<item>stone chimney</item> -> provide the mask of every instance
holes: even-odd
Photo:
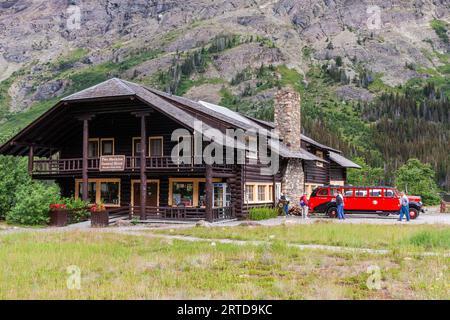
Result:
[[[278,91],[275,97],[274,108],[274,119],[275,125],[283,144],[287,146],[291,151],[296,152],[300,151],[301,147],[301,97],[293,88],[285,88]],[[300,198],[303,194],[304,190],[304,176],[302,160],[297,158],[288,158],[285,166],[281,166],[282,180],[282,193],[286,195],[290,200],[290,205],[299,205]]]

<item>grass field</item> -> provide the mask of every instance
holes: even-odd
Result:
[[[317,244],[363,248],[402,250],[408,252],[415,251],[450,251],[450,227],[442,225],[386,225],[364,224],[339,224],[326,221],[319,221],[312,224],[305,225],[269,226],[252,226],[201,228],[200,227],[185,229],[161,230],[156,232],[192,236],[203,238],[246,240],[277,240],[303,244]]]
[[[389,255],[345,254],[313,250],[300,250],[287,246],[284,242],[276,240],[265,246],[240,246],[218,243],[214,245],[210,242],[191,242],[98,232],[31,232],[0,235],[0,299],[210,299],[272,299],[419,299],[449,299],[449,259],[441,256],[433,257],[423,257],[398,253]],[[73,290],[67,289],[67,268],[72,265],[79,266],[81,273],[81,289]],[[367,281],[370,275],[367,271],[369,266],[379,266],[381,290],[368,289]]]

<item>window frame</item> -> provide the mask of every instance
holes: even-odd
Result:
[[[184,183],[192,182],[193,184],[193,205],[189,207],[205,207],[203,206],[199,206],[199,184],[202,182],[206,183],[206,179],[204,178],[169,178],[169,187],[168,202],[168,206],[175,207],[176,205],[177,204],[173,204],[173,183],[176,182],[186,182]],[[220,178],[214,178],[212,182],[214,183],[218,183],[222,182]]]
[[[150,136],[148,139],[148,156],[151,157],[152,157],[151,150],[151,141],[154,140],[160,140],[161,142],[161,156],[157,156],[160,157],[164,157],[164,140],[163,136]]]
[[[121,201],[121,179],[119,178],[91,178],[93,179],[88,179],[88,183],[95,183],[96,185],[96,192],[95,203],[89,203],[89,205],[93,205],[101,201],[101,183],[117,183],[119,184],[118,189],[118,204],[111,204],[105,203],[103,204],[107,207],[120,207]],[[80,197],[80,185],[83,181],[83,179],[75,179],[75,199],[79,199]]]
[[[96,142],[97,144],[97,156],[95,157],[87,157],[90,159],[96,159],[100,157],[100,139],[98,138],[89,138],[88,141],[88,154],[89,152],[89,143]]]
[[[99,153],[100,157],[103,156],[111,156],[115,155],[115,138],[100,138],[99,147]],[[104,155],[103,152],[103,145],[102,145],[104,141],[112,141],[112,154],[110,155]]]

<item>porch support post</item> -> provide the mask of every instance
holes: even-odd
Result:
[[[141,185],[140,194],[140,219],[145,221],[146,215],[146,210],[147,187],[146,164],[146,157],[147,151],[146,153],[147,148],[146,147],[147,143],[146,142],[147,138],[146,129],[146,114],[140,114],[141,126],[141,137],[140,144],[141,148],[140,157],[140,182],[141,180],[140,187]]]
[[[87,202],[89,198],[88,191],[88,152],[89,130],[89,121],[86,117],[84,120],[83,118],[83,148],[82,169],[82,181],[83,179],[82,188],[82,201]]]
[[[33,172],[34,151],[34,147],[31,145],[29,148],[28,166],[28,171],[31,176]]]
[[[91,115],[83,115],[78,118],[83,122],[83,131],[82,154],[82,200],[86,202],[89,200],[88,189],[88,152],[89,130],[89,122],[93,116]]]
[[[273,202],[273,206],[275,209],[277,204],[276,193],[276,174],[273,175],[273,179],[272,196]]]
[[[206,217],[207,221],[212,222],[213,222],[213,214],[212,210],[213,206],[213,185],[212,170],[212,166],[210,165],[206,165],[206,182],[205,180],[206,203],[205,209]]]

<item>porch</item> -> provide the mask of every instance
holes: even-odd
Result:
[[[215,222],[227,220],[236,219],[235,211],[232,206],[212,208],[212,218],[207,217],[206,207],[190,207],[152,206],[146,206],[144,216],[141,216],[141,207],[130,205],[117,208],[112,208],[108,210],[109,219],[122,216],[123,217],[128,217],[129,220],[139,220],[142,222],[154,220],[179,221],[192,221],[192,222],[209,219],[211,222]]]

